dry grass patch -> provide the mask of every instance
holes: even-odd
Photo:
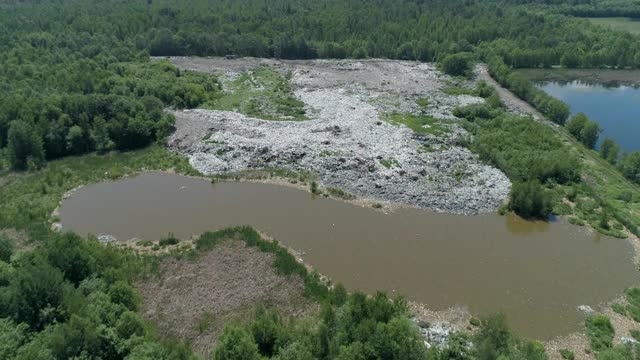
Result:
[[[142,296],[142,314],[148,319],[156,323],[162,336],[175,336],[191,343],[194,351],[206,357],[210,354],[226,321],[246,321],[258,304],[276,308],[285,316],[303,316],[314,308],[313,302],[303,296],[305,284],[299,275],[279,275],[273,265],[275,256],[269,253],[261,252],[257,247],[248,247],[241,241],[228,240],[203,253],[195,259],[169,257],[161,261],[159,275],[136,284]]]

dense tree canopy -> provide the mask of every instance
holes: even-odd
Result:
[[[127,252],[103,246],[96,241],[88,241],[72,234],[53,234],[47,239],[40,239],[41,245],[35,250],[14,256],[7,263],[5,256],[0,262],[0,278],[9,280],[0,284],[0,358],[5,359],[65,359],[76,358],[121,359],[150,347],[156,348],[156,357],[136,357],[140,359],[181,359],[179,345],[164,346],[150,335],[148,327],[135,311],[137,300],[134,290],[130,284],[132,273],[125,271],[129,266],[138,265],[140,260]]]
[[[167,63],[148,63],[148,56],[195,55],[227,55],[302,58],[378,57],[426,61],[442,61],[450,72],[460,74],[468,71],[463,53],[487,60],[495,57],[505,67],[534,67],[561,64],[572,67],[640,67],[640,42],[636,36],[607,30],[558,13],[554,7],[561,7],[564,13],[593,4],[579,1],[573,9],[558,1],[506,1],[384,0],[373,2],[358,0],[301,1],[225,0],[191,0],[176,2],[167,0],[45,1],[5,1],[0,8],[0,148],[8,148],[11,166],[16,169],[38,166],[42,160],[91,151],[128,150],[162,139],[171,130],[172,118],[161,111],[166,107],[195,107],[216,96],[219,87],[214,77],[180,72]],[[563,123],[569,113],[565,105],[493,65],[493,75],[556,122]],[[9,144],[9,130],[16,121],[13,140]]]

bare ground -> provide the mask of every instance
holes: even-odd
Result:
[[[225,324],[230,321],[244,321],[248,319],[258,304],[278,309],[284,316],[302,316],[314,310],[315,306],[311,301],[303,296],[304,284],[302,279],[297,276],[288,277],[277,274],[273,266],[273,255],[261,252],[256,247],[247,247],[240,241],[228,241],[201,255],[195,260],[168,258],[161,263],[159,275],[140,282],[136,285],[142,296],[142,312],[145,318],[156,323],[161,335],[174,336],[190,342],[194,351],[205,357],[209,356]]]

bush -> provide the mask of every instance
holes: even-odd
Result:
[[[111,285],[109,290],[109,294],[110,298],[113,303],[124,305],[128,310],[136,311],[139,300],[135,289],[125,282],[123,281],[118,281]]]
[[[622,305],[618,303],[615,303],[611,305],[612,310],[617,313],[622,315],[626,315],[626,308]]]
[[[145,247],[149,247],[153,245],[153,242],[150,240],[143,239],[136,242],[137,247],[138,246]]]
[[[5,262],[9,262],[14,250],[12,242],[7,238],[0,235],[0,260]]]
[[[593,149],[598,139],[599,134],[601,131],[597,123],[591,121],[582,113],[578,113],[569,120],[565,125],[568,132],[589,149]],[[611,149],[605,149],[608,157]]]
[[[512,335],[507,326],[505,316],[502,314],[498,314],[485,319],[481,323],[482,325],[475,339],[476,348],[479,359],[495,359],[500,358],[500,355],[506,355],[510,346]]]
[[[447,74],[454,76],[468,76],[471,72],[471,62],[468,54],[459,53],[446,56],[441,62],[443,71]]]
[[[635,151],[624,155],[620,160],[618,165],[624,176],[629,179],[637,183],[640,183],[640,152]]]
[[[625,291],[626,298],[628,302],[626,309],[627,313],[636,321],[640,321],[640,288],[630,288]]]
[[[27,333],[28,327],[24,324],[17,325],[9,319],[0,319],[0,359],[13,359],[20,347],[28,341]]]
[[[547,219],[551,213],[550,198],[538,181],[528,181],[528,182],[518,183],[514,183],[511,191],[509,208],[517,214],[524,218]]]
[[[612,343],[614,336],[614,329],[607,315],[597,314],[587,318],[586,323],[586,330],[590,343],[591,349],[595,351],[601,351],[612,347]]]
[[[255,312],[253,320],[251,324],[250,329],[254,339],[257,344],[260,354],[270,357],[274,355],[275,351],[276,342],[282,330],[282,323],[278,312],[274,310],[268,310],[259,305]]]
[[[226,326],[223,331],[214,350],[213,360],[261,360],[257,345],[249,332],[239,327],[233,326]]]
[[[588,121],[588,119],[584,113],[578,113],[571,118],[565,125],[568,132],[577,139],[579,139],[582,130]]]
[[[562,358],[566,360],[574,360],[575,358],[575,356],[573,352],[567,349],[560,349],[559,352]]]
[[[603,142],[600,147],[600,156],[606,160],[610,163],[616,165],[618,158],[620,149],[616,142],[610,138],[606,138]]]
[[[6,313],[0,316],[9,316],[18,323],[27,323],[31,329],[42,330],[46,325],[61,319],[64,290],[64,281],[63,274],[57,269],[49,264],[43,258],[34,258],[32,263],[19,265],[10,281],[9,286],[3,289],[7,305]]]
[[[162,247],[179,244],[178,243],[181,241],[179,239],[175,237],[171,232],[166,238],[162,238],[159,242],[159,245]]]
[[[568,149],[553,131],[547,126],[528,118],[508,114],[501,112],[499,116],[472,124],[467,124],[466,129],[475,135],[471,149],[479,154],[482,159],[490,161],[495,166],[504,172],[513,182],[537,180],[543,183],[550,181],[564,184],[579,180],[579,175],[582,167],[580,160],[573,154]],[[471,107],[467,109],[478,109],[481,107]]]

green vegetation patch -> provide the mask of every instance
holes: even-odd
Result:
[[[396,126],[403,125],[418,133],[433,134],[431,135],[440,136],[450,132],[449,128],[440,121],[432,116],[397,113],[387,113],[382,116],[382,119]]]
[[[477,96],[477,93],[475,89],[466,87],[451,85],[453,86],[448,86],[442,89],[442,92],[449,95],[455,96],[462,95],[466,95]]]
[[[600,17],[596,18],[584,18],[595,24],[603,26],[609,28],[613,30],[626,31],[635,34],[640,34],[640,19],[637,19],[625,17]]]
[[[356,198],[356,196],[345,191],[341,189],[333,187],[328,187],[325,189],[326,193],[335,198],[339,198],[345,200],[352,200]]]
[[[160,240],[158,244],[160,245],[158,246],[164,247],[173,245],[177,245],[180,241],[180,239],[176,238],[171,232],[168,236],[161,239]]]
[[[417,105],[424,109],[428,108],[430,104],[429,100],[426,98],[419,98],[415,100],[415,101]]]
[[[559,352],[562,358],[566,360],[575,360],[575,354],[571,351],[567,349],[560,349]]]
[[[388,169],[393,168],[400,167],[400,165],[398,161],[396,159],[392,158],[387,158],[389,159],[380,159],[379,161],[381,165]]]
[[[237,78],[224,84],[224,91],[219,93],[217,98],[207,102],[203,106],[210,109],[230,111],[237,111],[249,116],[267,120],[307,120],[306,114],[303,102],[294,97],[290,82],[290,74],[284,76],[272,68],[262,66],[250,71],[245,71]]]
[[[627,314],[637,322],[640,322],[640,288],[630,288],[625,291],[625,295],[628,302],[626,309]]]
[[[532,119],[503,112],[496,113],[485,106],[471,105],[473,106],[456,111],[456,115],[461,115],[470,122],[465,123],[465,127],[476,136],[470,148],[484,159],[493,163],[502,170],[513,180],[526,181],[536,179],[543,183],[550,180],[560,183],[569,183],[579,180],[581,165],[578,157],[571,153],[567,145],[562,142],[551,128]],[[479,109],[483,111],[467,111],[467,109]]]
[[[602,314],[596,314],[588,317],[585,323],[587,335],[589,339],[591,349],[597,352],[612,347],[612,343],[614,336],[614,329],[608,317]]]
[[[50,233],[35,239],[41,245],[30,251],[21,253],[20,260],[9,263],[0,262],[0,278],[5,280],[0,285],[2,296],[0,311],[0,357],[4,359],[63,359],[82,358],[91,353],[97,358],[117,357],[116,353],[129,354],[130,358],[141,358],[134,354],[148,354],[151,350],[155,355],[150,358],[175,359],[188,348],[173,339],[160,340],[155,334],[151,325],[145,322],[139,313],[140,301],[137,292],[131,283],[152,271],[157,258],[137,256],[131,251],[102,245],[95,239],[84,239],[73,233]],[[8,271],[12,276],[6,277]]]
[[[615,303],[611,305],[612,310],[617,313],[621,315],[625,316],[627,313],[626,309],[624,305],[617,303]]]
[[[511,209],[525,215],[537,213],[536,217],[545,218],[550,206],[555,214],[568,216],[571,224],[582,225],[588,224],[603,234],[622,238],[626,237],[625,228],[637,235],[640,222],[640,205],[631,194],[639,193],[640,187],[625,178],[619,170],[593,150],[587,148],[563,129],[557,131],[528,117],[506,113],[499,105],[487,103],[455,108],[453,114],[465,120],[462,124],[475,137],[469,147],[482,158],[502,170],[515,183],[538,182],[540,185],[513,186],[512,198],[525,200]],[[541,195],[532,200],[531,194]]]

